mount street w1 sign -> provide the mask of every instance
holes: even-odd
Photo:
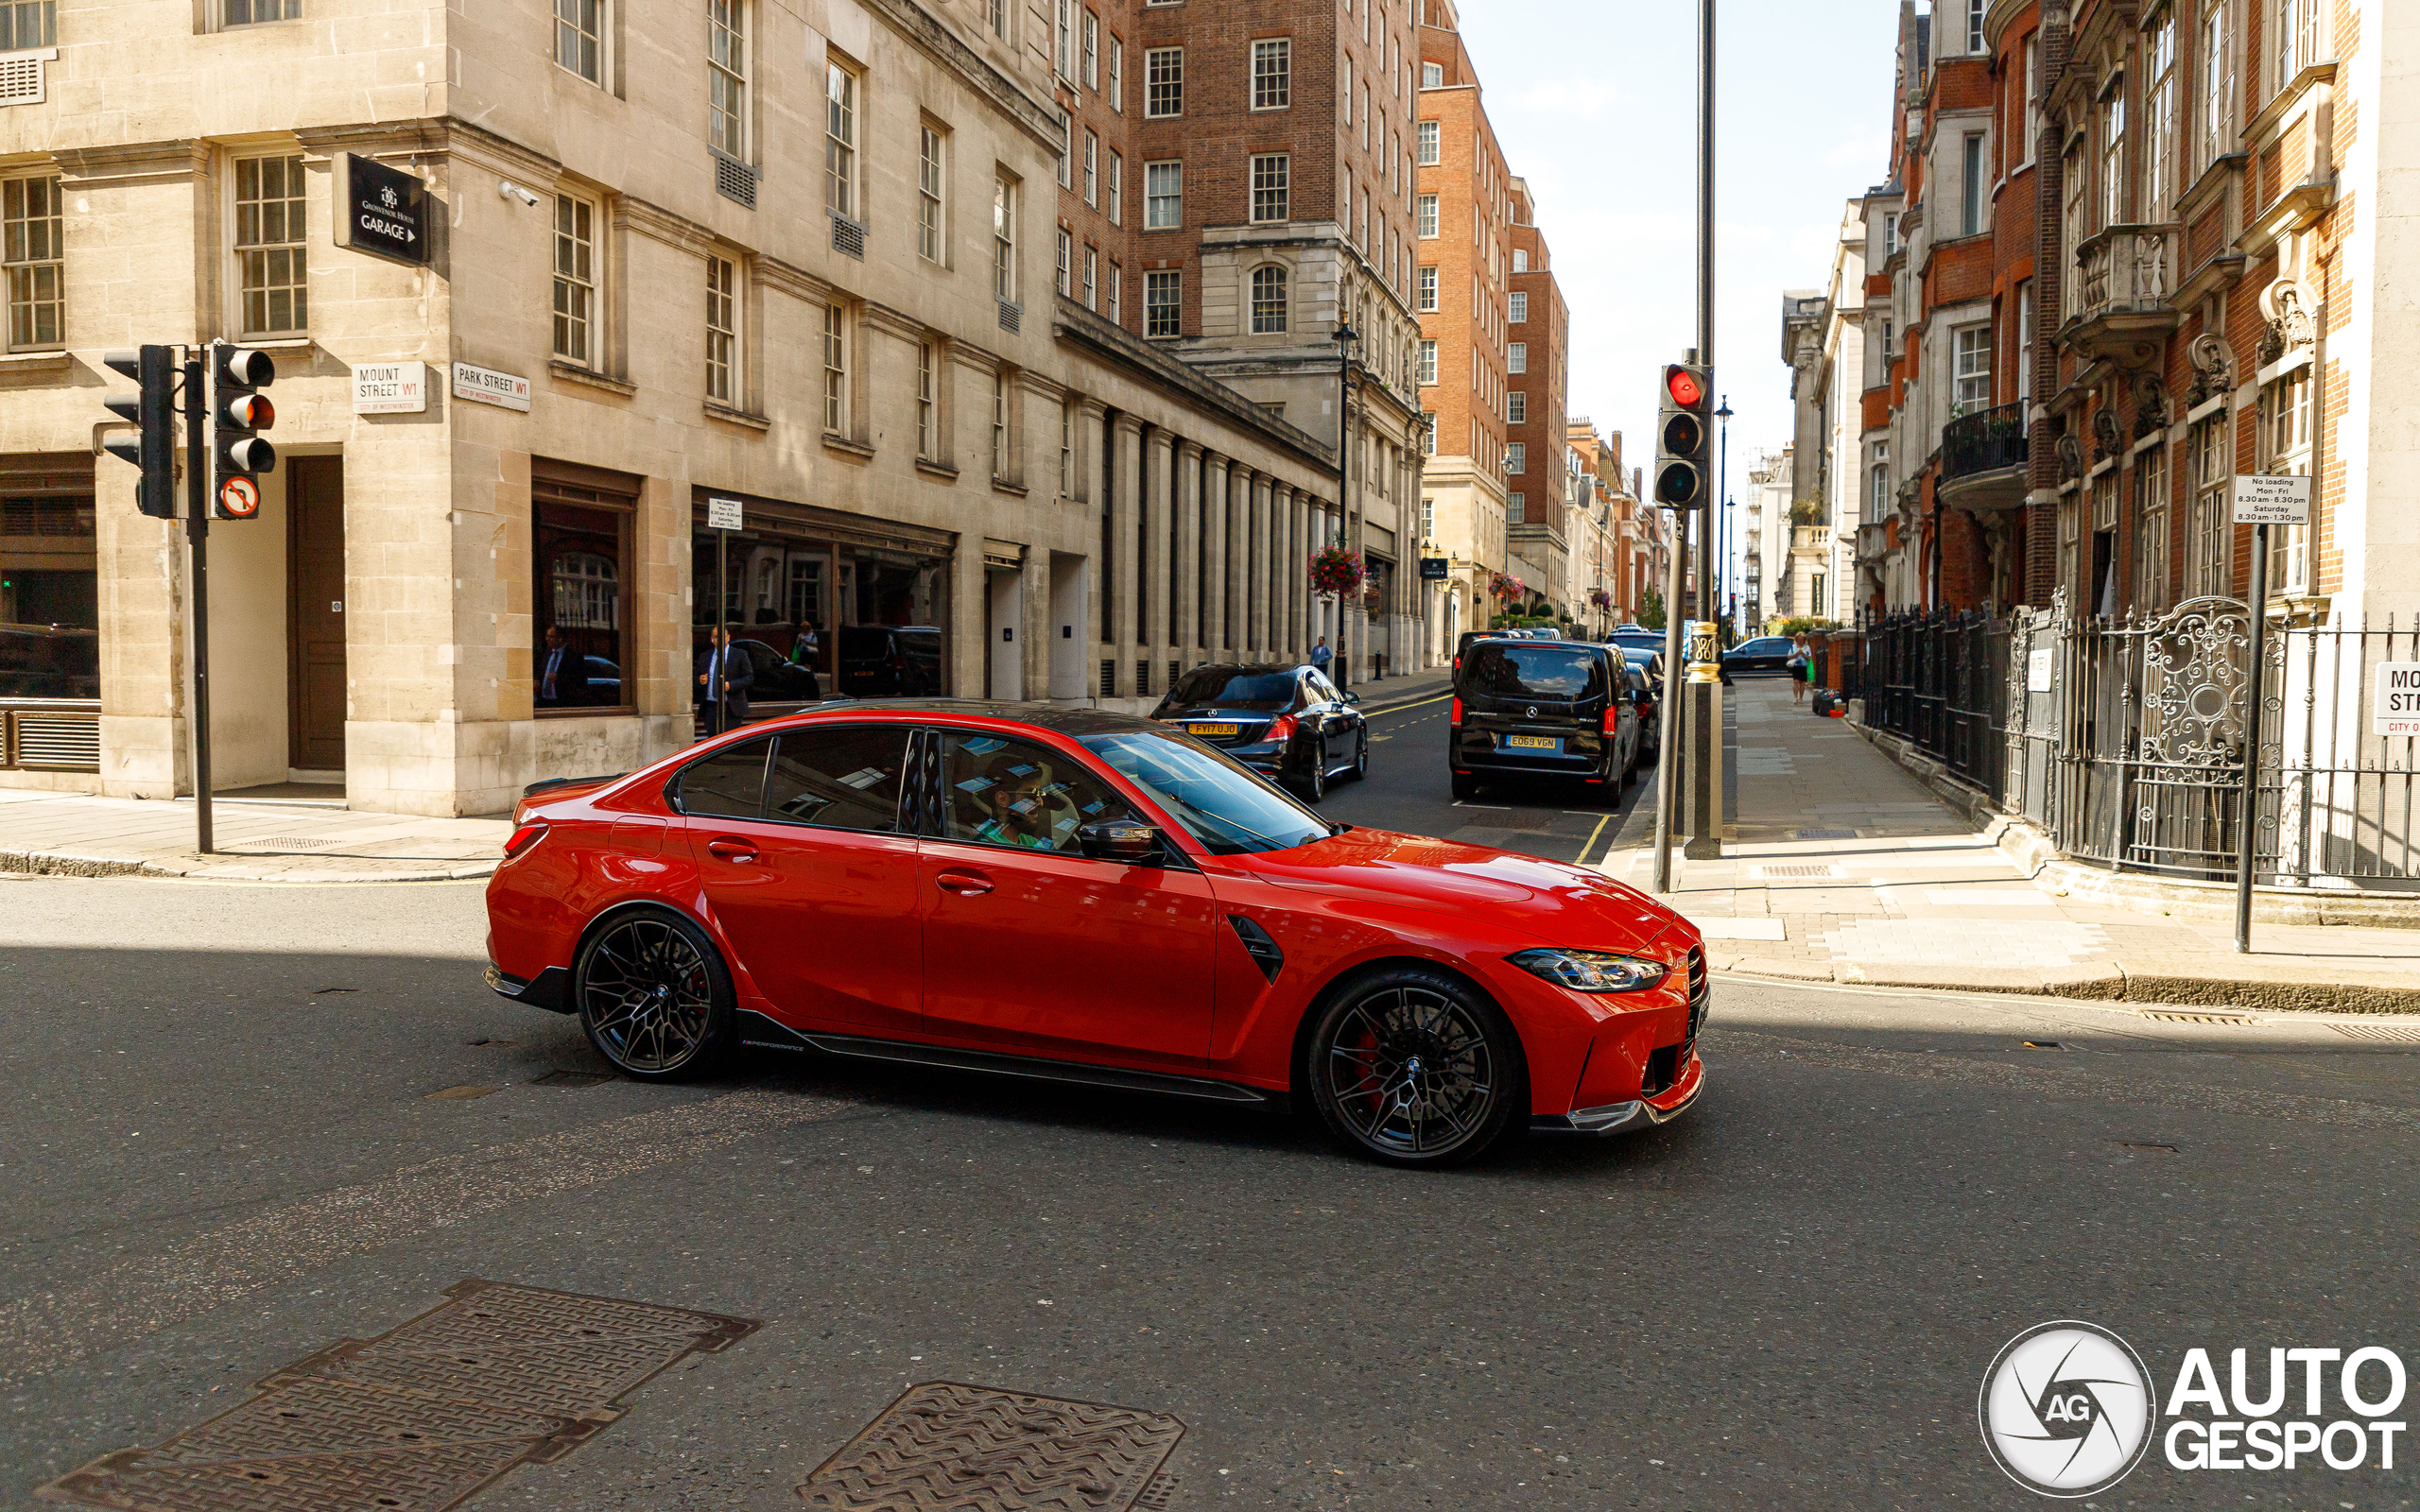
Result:
[[[348,151],[337,156],[335,239],[337,245],[413,266],[428,263],[429,198],[425,184],[415,176]]]

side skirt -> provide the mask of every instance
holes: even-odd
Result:
[[[981,1051],[822,1033],[800,1033],[751,1009],[737,1014],[742,1045],[797,1052],[813,1051],[846,1058],[885,1061],[1193,1098],[1246,1106],[1269,1106],[1284,1101],[1280,1096],[1258,1089],[1210,1079],[1060,1061]]]

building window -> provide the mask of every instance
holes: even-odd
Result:
[[[1009,380],[1006,372],[995,372],[993,381],[991,441],[991,473],[995,480],[1011,478],[1009,413]]]
[[[2124,215],[2124,180],[2123,171],[2126,122],[2126,99],[2122,79],[2114,81],[2100,111],[2100,226],[2105,227],[2122,223]]]
[[[737,314],[736,266],[733,260],[717,256],[707,257],[707,301],[706,322],[707,372],[706,392],[709,399],[727,405],[736,404]]]
[[[2164,11],[2147,33],[2145,43],[2145,87],[2142,214],[2146,220],[2156,222],[2168,218],[2175,187],[2177,130],[2176,23],[2173,10]]]
[[[747,75],[744,24],[744,0],[708,0],[710,146],[733,159],[744,159],[746,153],[745,95]]]
[[[827,433],[845,435],[847,426],[847,314],[845,306],[836,303],[825,306],[823,332],[823,426]]]
[[[943,262],[944,148],[942,133],[927,125],[921,129],[919,184],[919,251],[925,259],[938,264]]]
[[[1434,386],[1438,383],[1438,340],[1423,338],[1419,343],[1417,377],[1419,385],[1424,387]]]
[[[2231,151],[2234,134],[2235,59],[2227,25],[2227,6],[2212,5],[2202,19],[2198,77],[2201,94],[2198,112],[2201,146],[2198,164],[2204,169]]]
[[[1068,228],[1061,226],[1056,232],[1055,278],[1056,292],[1064,298],[1072,295],[1073,263],[1073,237]]]
[[[1061,409],[1059,461],[1059,495],[1063,498],[1072,497],[1074,413],[1073,406],[1063,402]]]
[[[1984,21],[1988,0],[1966,0],[1966,52],[1979,55],[1986,50]]]
[[[1508,323],[1527,323],[1528,294],[1523,291],[1513,291],[1509,296],[1509,311]],[[1516,267],[1515,271],[1522,271]]]
[[[1437,455],[1437,417],[1434,411],[1424,411],[1421,438],[1421,450],[1423,455],[1432,456]]]
[[[61,180],[52,177],[0,180],[0,266],[5,266],[9,312],[9,347],[13,350],[60,348],[63,343]]]
[[[1055,33],[1054,68],[1058,77],[1073,82],[1076,77],[1074,11],[1074,0],[1055,0]]]
[[[1505,467],[1507,473],[1519,474],[1526,472],[1526,444],[1518,441],[1507,444],[1505,458]]]
[[[1439,234],[1438,195],[1425,194],[1416,198],[1416,234],[1424,239],[1435,239]]]
[[[1015,261],[1015,235],[1016,184],[1005,176],[996,176],[993,211],[995,297],[1002,301],[1014,302],[1017,298]]]
[[[1284,268],[1272,266],[1254,268],[1251,276],[1251,332],[1256,335],[1287,333],[1288,328],[1288,278]]]
[[[1438,165],[1441,161],[1441,124],[1434,120],[1423,120],[1416,124],[1416,157],[1419,165]]]
[[[1506,516],[1508,524],[1522,524],[1528,520],[1525,492],[1514,491],[1508,494]],[[1544,523],[1542,514],[1538,523]],[[1519,472],[1518,467],[1510,470]]]
[[[1183,163],[1174,161],[1147,163],[1147,206],[1145,230],[1177,229],[1183,225]]]
[[[1892,489],[1889,463],[1889,447],[1887,442],[1873,443],[1869,480],[1868,518],[1871,523],[1881,524],[1893,514]]]
[[[305,331],[307,309],[303,159],[297,156],[239,159],[235,164],[236,250],[241,296],[241,325],[245,335]]]
[[[1055,157],[1056,179],[1061,188],[1071,189],[1075,187],[1074,161],[1075,155],[1075,130],[1073,117],[1065,109],[1057,112],[1062,132],[1063,148]]]
[[[920,458],[935,460],[940,458],[939,440],[937,373],[937,345],[929,341],[919,343],[917,350],[918,363],[916,387],[917,454]]]
[[[1098,287],[1098,249],[1089,244],[1084,248],[1081,301],[1088,309],[1098,310],[1097,291]]]
[[[1184,107],[1184,60],[1182,48],[1152,48],[1146,51],[1146,114],[1148,118],[1167,118],[1182,115]]]
[[[1512,252],[1512,270],[1516,273],[1525,273],[1530,271],[1529,254],[1526,249],[1516,249]]]
[[[1882,221],[1885,260],[1896,254],[1899,249],[1898,232],[1899,215],[1895,213],[1885,213]]]
[[[826,201],[829,212],[850,219],[857,218],[857,198],[855,188],[857,166],[857,122],[859,80],[855,73],[836,62],[827,62]]]
[[[624,602],[631,514],[627,508],[596,507],[596,502],[614,498],[581,490],[556,490],[542,482],[532,490],[531,507],[536,638],[531,667],[533,702],[540,709],[627,706],[627,683],[609,677],[591,678],[600,662],[618,669],[631,666],[627,639],[630,616]],[[580,504],[562,495],[587,495]]]
[[[2024,140],[2020,146],[2020,163],[2031,163],[2034,161],[2040,131],[2039,37],[2038,33],[2027,37],[2025,43],[2023,119]]]
[[[1083,87],[1097,91],[1099,87],[1099,26],[1098,13],[1087,9],[1082,23],[1081,61]]]
[[[1108,93],[1113,110],[1123,114],[1123,41],[1113,32],[1109,47],[1109,82]]]
[[[2325,59],[2328,48],[2323,33],[2326,9],[2321,0],[2277,0],[2275,14],[2278,33],[2276,79],[2273,93],[2282,93],[2305,68]]]
[[[1284,110],[1290,106],[1290,39],[1257,40],[1252,43],[1252,110]],[[1349,102],[1350,87],[1349,80],[1344,93]]]
[[[1251,220],[1255,223],[1282,222],[1290,219],[1290,158],[1285,154],[1258,154],[1251,157]]]
[[[605,0],[553,0],[555,29],[554,61],[592,83],[601,83],[602,45]]]
[[[1422,88],[1442,88],[1443,84],[1443,70],[1441,63],[1424,62],[1422,66]]]
[[[1433,497],[1423,497],[1420,508],[1421,539],[1424,543],[1433,542],[1435,536],[1434,517],[1435,513],[1435,502]]]
[[[1433,266],[1424,266],[1418,268],[1416,285],[1417,293],[1416,309],[1422,313],[1436,313],[1439,308],[1439,283],[1438,268]]]
[[[1963,188],[1961,223],[1962,235],[1976,235],[1981,232],[1987,169],[1984,155],[1984,138],[1982,132],[1965,133],[1962,142]]]
[[[224,26],[232,26],[301,18],[301,0],[225,0]],[[14,10],[21,12],[36,10],[49,12],[56,9],[52,0],[40,0],[40,4],[29,4],[23,0],[14,0],[13,4],[0,4],[0,11]],[[0,48],[54,45],[50,41],[10,43],[6,18],[0,18]]]
[[[2232,592],[2230,494],[2234,466],[2233,450],[2227,416],[2223,409],[2194,425],[2189,436],[2194,456],[2194,496],[2187,541],[2187,596],[2223,595]]]
[[[1507,356],[1507,372],[1513,374],[1523,374],[1527,372],[1527,342],[1513,342],[1509,345]]]
[[[1146,272],[1145,336],[1154,338],[1175,337],[1181,335],[1181,275],[1177,270]]]
[[[596,291],[594,206],[588,201],[568,194],[558,194],[555,205],[553,280],[553,352],[556,357],[582,366],[594,366],[596,354],[593,330]]]
[[[1991,407],[1992,330],[1987,324],[1958,329],[1953,337],[1953,401],[1959,413],[1974,414]]]
[[[1122,323],[1122,266],[1113,259],[1108,265],[1107,283],[1106,316],[1113,324]]]
[[[1525,391],[1512,391],[1507,395],[1507,422],[1516,426],[1528,423],[1528,412],[1527,395]]]
[[[2153,611],[2165,609],[2168,584],[2168,490],[2167,447],[2155,446],[2139,455],[2134,468],[2135,509],[2134,609]]]
[[[2034,314],[2032,280],[2019,282],[2016,290],[2016,341],[2014,354],[2017,403],[2021,405],[2030,404],[2033,364],[2031,354]]]
[[[995,38],[1006,40],[1010,13],[1008,0],[987,0],[987,23]]]
[[[2308,475],[2311,472],[2313,369],[2307,365],[2280,377],[2262,390],[2259,404],[2264,472],[2280,475]],[[2273,526],[2267,587],[2271,593],[2300,593],[2308,591],[2308,527],[2297,525]]]
[[[1098,134],[1088,129],[1084,132],[1082,173],[1083,201],[1089,206],[1098,206],[1098,163],[1099,147]]]
[[[1113,147],[1109,153],[1107,182],[1107,205],[1110,223],[1114,226],[1122,226],[1122,192],[1123,162],[1122,153]]]

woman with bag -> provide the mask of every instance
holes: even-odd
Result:
[[[1786,664],[1792,679],[1794,703],[1804,704],[1814,675],[1810,642],[1806,633],[1802,630],[1793,637],[1792,651]]]

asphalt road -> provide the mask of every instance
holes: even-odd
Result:
[[[2420,1350],[2412,1215],[2420,1107],[2409,1050],[2306,1022],[2248,1028],[2171,1023],[2091,1005],[1721,982],[1705,1044],[1710,1091],[1686,1121],[1616,1143],[1527,1142],[1466,1171],[1412,1177],[1355,1162],[1294,1122],[1100,1093],[759,1058],[701,1088],[537,1082],[599,1067],[570,1021],[513,1006],[480,987],[481,894],[475,885],[288,887],[50,879],[0,882],[0,1469],[8,1499],[108,1452],[155,1442],[230,1406],[264,1373],[337,1340],[385,1332],[468,1276],[739,1314],[766,1325],[724,1353],[695,1357],[631,1396],[628,1416],[557,1465],[519,1469],[473,1503],[483,1508],[797,1507],[796,1486],[911,1382],[955,1380],[1176,1415],[1174,1505],[1287,1509],[2038,1505],[1992,1466],[1976,1432],[1976,1391],[1996,1349],[2032,1323],[2081,1316],[2124,1334],[2163,1383],[2185,1349],[2312,1346]],[[1537,854],[1599,853],[1622,819],[1554,793],[1459,810],[1443,795],[1442,705],[1380,717],[1374,780],[1331,797],[1339,817],[1438,833],[1517,833]],[[2391,1470],[2183,1473],[2152,1459],[2096,1506],[2411,1507],[2414,1447]]]

